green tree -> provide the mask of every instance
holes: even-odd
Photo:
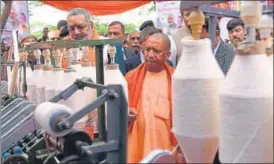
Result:
[[[133,24],[125,24],[125,31],[126,33],[130,33],[136,30],[137,26]]]

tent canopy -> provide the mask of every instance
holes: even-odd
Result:
[[[43,0],[39,0],[43,3],[51,6],[61,10],[68,11],[72,9],[73,8],[83,8],[89,11],[90,14],[99,16],[115,14],[123,13],[124,12],[141,6],[147,4],[151,2],[151,0],[133,1],[124,0],[120,1],[107,1],[103,0],[97,1],[61,1]]]

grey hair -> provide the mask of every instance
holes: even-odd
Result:
[[[88,11],[82,8],[74,8],[68,12],[67,20],[70,16],[83,15],[84,15],[87,21],[88,21],[92,22],[92,18]]]
[[[89,35],[90,33],[91,35],[88,36],[92,37],[91,34],[92,36],[92,27],[91,29],[92,18],[88,11],[82,8],[74,8],[68,12],[67,19],[67,21],[69,17],[74,16],[80,15],[84,15],[85,18],[87,22],[89,31]],[[91,39],[90,37],[89,39]]]

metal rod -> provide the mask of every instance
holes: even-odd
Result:
[[[83,117],[92,111],[100,106],[105,103],[105,102],[108,98],[108,93],[106,89],[105,92],[101,95],[94,101],[92,102],[94,103],[89,104],[80,110],[75,113],[67,119],[66,120],[59,123],[60,126],[62,127],[63,124],[65,124],[69,123],[69,125],[73,126],[74,124],[75,123]]]
[[[96,46],[96,79],[96,83],[104,85],[104,73],[103,56],[103,45],[98,45],[100,46]],[[99,140],[101,141],[105,141],[106,139],[106,131],[105,114],[105,106],[103,103],[98,109],[98,122]],[[98,88],[97,91],[97,97],[101,95],[101,92]]]
[[[214,52],[215,44],[216,31],[217,21],[217,17],[215,16],[209,16],[209,28],[208,26],[209,37],[211,41],[212,47],[212,52]]]
[[[1,36],[2,32],[0,29],[0,85],[1,87],[2,73],[2,64],[1,66],[2,60],[2,50],[1,45],[2,41],[2,37]],[[1,148],[2,150],[2,134],[0,129],[0,153],[2,156]],[[1,110],[2,112],[1,106],[2,106],[1,102],[2,98],[2,94],[0,94],[0,119],[1,117]],[[2,8],[1,3],[2,5],[2,0],[0,0],[0,9]],[[2,163],[2,158],[0,158],[0,163]],[[0,120],[0,128],[1,126],[1,118]],[[1,26],[1,20],[0,21],[0,28]],[[0,15],[2,15],[1,12],[0,10]],[[1,16],[0,18],[1,19]]]

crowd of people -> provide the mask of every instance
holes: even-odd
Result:
[[[181,39],[191,35],[191,31],[188,22],[188,18],[191,10],[181,10],[181,12],[184,24],[173,33],[169,35],[164,34],[162,30],[156,27],[151,20],[144,22],[139,29],[132,32],[127,35],[125,31],[125,27],[123,23],[119,21],[114,21],[109,24],[107,37],[101,36],[96,31],[90,15],[86,10],[79,8],[75,8],[68,13],[67,20],[62,20],[58,22],[56,30],[43,29],[43,37],[39,39],[31,35],[21,40],[21,44],[32,42],[39,42],[57,40],[79,40],[104,39],[108,38],[115,39],[120,39],[124,41],[121,47],[121,52],[122,58],[116,61],[128,84],[129,117],[128,138],[128,162],[133,163],[137,163],[149,153],[155,149],[163,149],[172,150],[176,147],[177,143],[171,131],[172,127],[171,83],[171,76],[179,61],[183,50]],[[219,24],[217,23],[213,54],[224,74],[228,72],[234,57],[235,53],[234,43],[243,41],[245,37],[245,26],[243,20],[239,18],[234,18],[228,22],[227,27],[229,36],[229,40],[223,40],[220,36],[220,29]],[[206,17],[202,30],[201,39],[209,38],[209,19]],[[94,62],[95,57],[94,49],[90,47],[89,62]],[[104,48],[104,62],[109,64],[109,59],[106,48]],[[176,151],[182,162],[184,161],[182,152],[179,147]],[[29,61],[33,66],[36,61],[34,57],[29,57]],[[67,67],[63,58],[62,63],[63,68]],[[41,56],[41,62],[43,62],[43,56]]]

